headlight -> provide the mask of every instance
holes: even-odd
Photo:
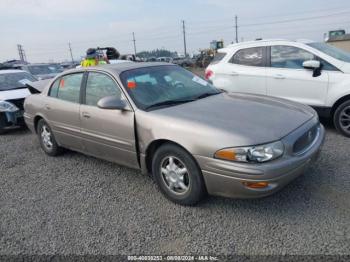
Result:
[[[0,101],[0,112],[14,112],[19,110],[15,105],[9,102],[5,101]]]
[[[260,163],[270,161],[279,157],[283,154],[284,150],[284,144],[280,141],[269,143],[269,144],[253,146],[243,147],[227,148],[220,150],[216,152],[214,157],[219,159],[240,162],[255,162]]]

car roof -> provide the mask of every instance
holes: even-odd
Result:
[[[233,48],[237,48],[247,46],[262,45],[272,43],[280,43],[278,42],[285,43],[293,43],[306,44],[316,42],[311,40],[305,39],[292,40],[286,39],[260,39],[262,40],[257,40],[241,42],[237,43],[231,44],[225,47],[218,50],[220,52],[226,52],[233,49]]]
[[[26,66],[35,66],[50,65],[54,65],[52,64],[57,65],[59,65],[59,63],[58,63],[52,62],[54,63],[34,63],[24,65]]]
[[[125,63],[111,64],[95,66],[69,70],[65,71],[65,73],[68,73],[80,71],[83,69],[88,70],[101,70],[106,71],[112,74],[116,74],[118,75],[125,71],[141,68],[144,68],[158,66],[176,66],[176,65],[164,62],[136,62],[127,62]]]
[[[0,74],[4,74],[17,73],[27,73],[27,72],[23,70],[11,69],[3,69],[5,70],[0,70]]]

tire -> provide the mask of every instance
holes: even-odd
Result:
[[[201,171],[194,159],[190,154],[180,147],[172,144],[163,144],[156,152],[153,158],[152,163],[153,176],[162,193],[169,199],[177,204],[186,205],[194,205],[204,198],[206,191]]]
[[[46,154],[50,156],[56,156],[62,153],[63,152],[63,148],[59,147],[55,139],[51,129],[45,120],[41,119],[38,123],[37,128],[37,133],[38,137],[41,147]]]
[[[6,118],[4,114],[5,113],[0,113],[0,135],[1,135],[5,134],[7,130],[4,128],[6,124]]]
[[[350,100],[348,100],[339,105],[334,114],[333,121],[336,128],[338,132],[339,132],[345,136],[348,137],[350,137]]]

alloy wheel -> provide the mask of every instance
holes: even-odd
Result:
[[[339,118],[339,124],[343,131],[349,134],[350,134],[350,106],[346,106],[340,113]]]
[[[167,156],[162,160],[161,165],[161,176],[164,183],[169,190],[173,193],[179,195],[183,195],[187,193],[189,189],[190,185],[189,172],[187,168],[182,161],[177,158],[173,156]]]
[[[41,137],[43,144],[44,145],[46,149],[51,150],[53,146],[52,137],[51,133],[47,125],[43,125],[41,131]]]

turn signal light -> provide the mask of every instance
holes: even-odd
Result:
[[[226,160],[236,160],[236,153],[232,150],[226,149],[228,150],[225,149],[218,151],[215,153],[215,158]]]
[[[267,182],[242,182],[243,185],[247,187],[255,189],[264,188],[268,187],[269,183]]]

